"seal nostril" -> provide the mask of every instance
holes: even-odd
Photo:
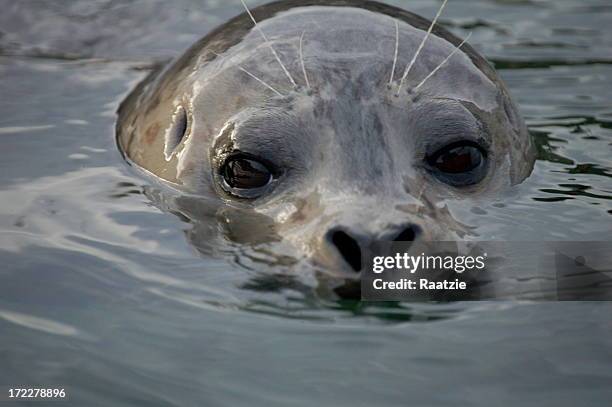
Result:
[[[334,231],[331,236],[331,241],[336,247],[344,259],[351,267],[355,272],[359,272],[362,267],[362,255],[360,247],[356,240],[346,233],[342,231]]]
[[[421,230],[418,226],[414,225],[410,225],[407,227],[400,233],[395,237],[394,241],[414,241],[416,237],[420,234]]]

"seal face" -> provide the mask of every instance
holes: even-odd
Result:
[[[216,200],[221,211],[238,210],[241,218],[268,219],[276,237],[292,243],[303,256],[334,269],[360,271],[363,257],[374,240],[458,240],[470,231],[452,216],[443,202],[486,199],[528,177],[535,161],[535,147],[521,118],[497,74],[475,50],[444,29],[407,11],[370,1],[289,1],[271,3],[239,16],[209,34],[168,67],[150,74],[120,106],[117,133],[119,148],[131,162],[188,194]]]

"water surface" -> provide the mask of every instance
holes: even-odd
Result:
[[[155,63],[177,55],[209,30],[242,10],[238,1],[86,0],[0,1],[0,357],[0,385],[57,385],[67,388],[71,405],[88,406],[369,406],[374,404],[432,406],[608,406],[612,396],[612,305],[608,303],[535,303],[516,301],[432,304],[368,304],[336,299],[322,292],[314,276],[262,271],[256,260],[223,256],[223,249],[203,256],[188,241],[191,225],[155,205],[155,185],[126,166],[116,149],[114,138],[115,109],[124,97]],[[479,225],[482,237],[512,240],[610,240],[612,229],[612,8],[608,1],[554,0],[452,0],[441,22],[462,38],[473,30],[471,43],[495,64],[517,101],[539,146],[539,158],[532,177],[511,192],[462,216]],[[431,19],[440,4],[435,1],[390,1]]]

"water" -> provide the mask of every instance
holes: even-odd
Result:
[[[154,203],[155,186],[126,167],[114,145],[114,113],[120,101],[154,63],[176,55],[211,28],[241,11],[239,2],[138,0],[128,1],[0,1],[0,326],[0,386],[65,386],[74,406],[310,406],[318,404],[340,406],[399,405],[457,406],[607,406],[612,398],[612,305],[608,303],[533,303],[518,301],[437,304],[363,304],[331,297],[313,276],[260,271],[244,258],[228,259],[221,248],[207,256],[196,251],[188,238],[191,226],[179,217],[161,211]],[[472,44],[495,63],[520,106],[540,149],[535,172],[523,185],[485,206],[467,211],[483,236],[500,239],[609,240],[612,229],[612,93],[612,6],[609,1],[553,0],[451,1],[441,22],[461,36],[473,30]],[[429,18],[436,12],[437,1],[392,1]]]

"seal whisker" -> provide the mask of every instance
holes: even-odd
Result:
[[[471,31],[466,38],[456,47],[454,49],[437,67],[433,69],[431,73],[426,76],[414,89],[417,90],[429,79],[444,65],[448,62],[457,51],[459,51],[462,46],[468,41],[472,34]]]
[[[250,18],[253,22],[255,27],[258,31],[268,46],[284,72],[289,79],[293,86],[296,87],[297,85],[293,78],[285,66],[282,62],[279,56],[269,40],[263,31],[258,24],[256,20],[249,9],[245,1],[246,0],[240,0]]]
[[[444,0],[442,4],[434,18],[428,30],[423,38],[412,59],[407,66],[401,79],[398,88],[397,95],[399,96],[402,87],[405,80],[408,75],[426,42],[430,35],[432,30],[446,5],[448,0]]]
[[[299,56],[303,73],[306,84],[308,89],[310,89],[310,85],[305,66],[305,62],[303,56],[303,40],[305,33],[305,31],[303,31],[300,37],[299,48]]]
[[[399,25],[397,20],[395,20],[395,32],[396,36],[395,43],[395,49],[393,63],[391,75],[389,83],[390,87],[393,84],[398,56],[399,44]]]
[[[244,68],[239,66],[238,67],[239,69],[260,83],[277,94],[277,95],[281,96],[285,96],[282,94],[273,87]]]

